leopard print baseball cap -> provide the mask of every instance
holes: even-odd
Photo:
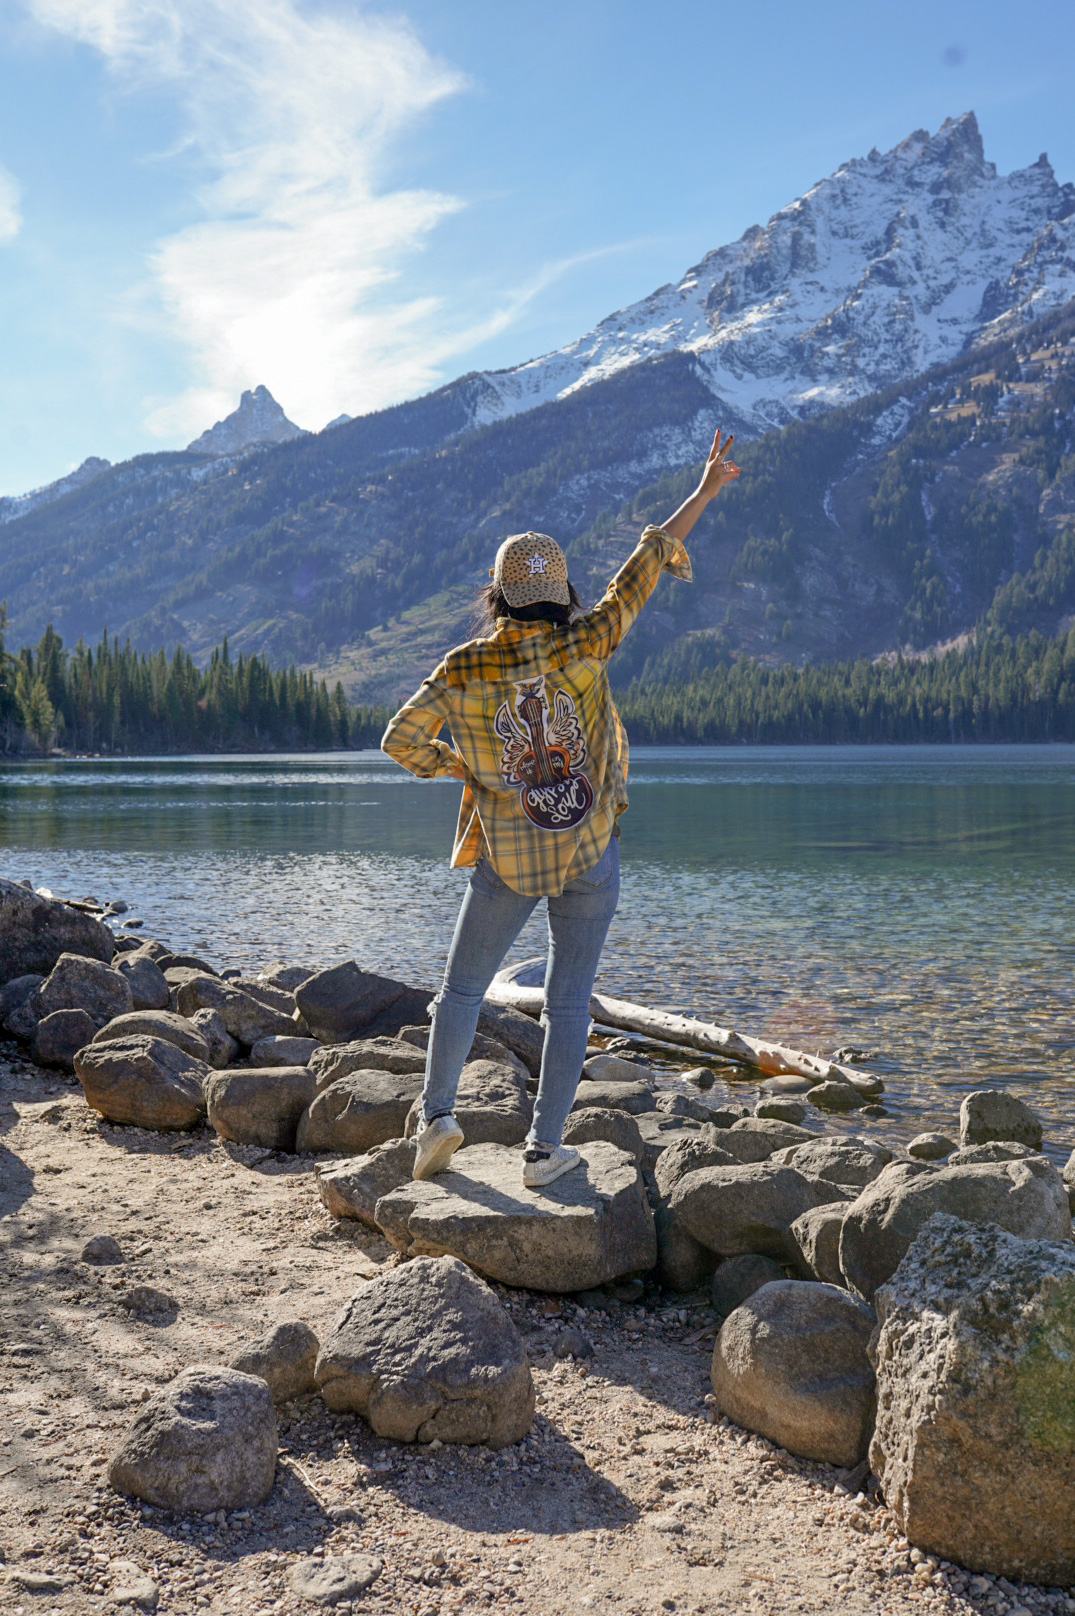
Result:
[[[510,606],[520,607],[539,602],[554,602],[566,606],[570,604],[567,561],[559,545],[549,536],[532,531],[508,537],[499,548],[490,575]]]

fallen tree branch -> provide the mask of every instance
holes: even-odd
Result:
[[[883,1092],[884,1082],[875,1075],[835,1062],[686,1016],[652,1009],[595,992],[590,999],[590,1015],[597,1021],[620,1030],[646,1035],[677,1046],[689,1048],[762,1071],[767,1076],[788,1074],[806,1077],[817,1084],[830,1079],[848,1084],[870,1098]],[[544,1004],[543,987],[527,985],[513,978],[526,973],[537,962],[527,962],[497,974],[485,995],[491,1002],[539,1018]]]

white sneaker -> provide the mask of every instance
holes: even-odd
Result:
[[[448,1114],[434,1119],[430,1122],[421,1121],[417,1134],[417,1151],[412,1173],[412,1180],[425,1180],[446,1169],[456,1149],[463,1143],[464,1134],[453,1115]]]
[[[545,1186],[577,1166],[581,1159],[578,1150],[562,1144],[551,1150],[539,1145],[528,1145],[524,1151],[523,1166],[523,1182],[525,1187],[540,1187]]]

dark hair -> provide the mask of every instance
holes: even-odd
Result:
[[[475,633],[483,635],[491,634],[498,618],[507,617],[523,622],[543,621],[558,626],[566,626],[575,614],[582,609],[582,602],[573,584],[568,584],[570,603],[566,605],[551,601],[539,601],[518,607],[511,606],[493,581],[479,591],[475,601]]]

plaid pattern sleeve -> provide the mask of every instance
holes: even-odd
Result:
[[[493,634],[455,648],[389,724],[381,747],[411,772],[426,779],[449,774],[464,784],[452,866],[471,867],[485,854],[501,878],[516,891],[531,896],[559,894],[566,883],[598,863],[626,805],[627,742],[608,685],[606,663],[638,615],[665,570],[689,581],[691,565],[683,546],[659,528],[649,526],[595,608],[566,627],[500,618]],[[435,739],[444,721],[449,724],[455,749]]]
[[[442,663],[390,722],[381,743],[382,750],[411,773],[420,778],[463,777],[463,763],[453,748],[437,738],[443,725],[451,716],[451,704],[441,682],[445,668]]]

